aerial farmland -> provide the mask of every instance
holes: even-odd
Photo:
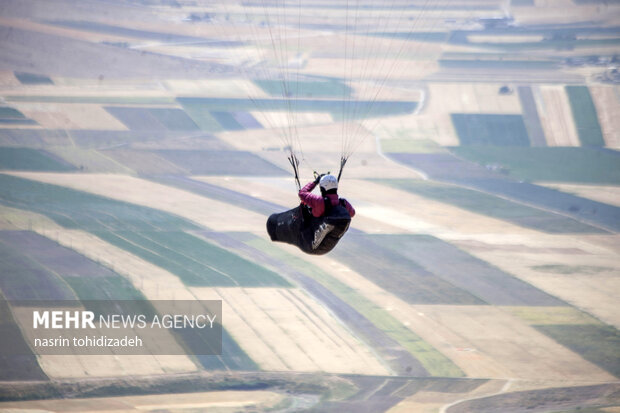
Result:
[[[131,411],[298,412],[620,412],[620,182],[620,4],[602,0],[381,0],[228,1],[208,0],[4,0],[0,6],[0,412]],[[205,335],[171,328],[135,354],[108,347],[92,355],[73,350],[43,351],[35,347],[31,314],[41,302],[57,310],[128,315],[129,302],[139,302],[149,315],[163,311],[164,303],[218,303],[221,309],[217,346]],[[314,172],[341,174],[338,193],[357,210],[349,229],[332,252],[310,256],[294,246],[271,241],[266,226],[268,216],[300,205],[293,166],[297,166],[301,185],[314,180]]]

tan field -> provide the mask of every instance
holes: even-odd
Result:
[[[470,306],[414,306],[419,317],[431,319],[430,323],[438,323],[449,328],[451,333],[463,339],[451,344],[462,345],[452,349],[456,352],[466,352],[471,365],[474,369],[477,365],[484,366],[486,360],[491,362],[490,366],[499,370],[495,374],[504,374],[506,378],[561,380],[609,381],[612,375],[582,359],[576,354],[530,327],[519,322],[499,308],[493,308]],[[509,358],[506,354],[519,354],[519,358]]]
[[[368,64],[368,68],[365,71],[353,74],[352,79],[365,80],[375,78],[383,79],[390,78],[399,78],[402,80],[412,80],[421,79],[437,71],[438,67],[437,63],[431,60],[426,61],[422,60],[412,60],[403,64],[402,60],[396,60],[385,63],[381,60],[377,60]],[[323,76],[342,76],[346,71],[344,61],[340,58],[311,58],[305,68],[307,73],[319,74]],[[425,53],[433,53],[437,49],[429,49]]]
[[[34,120],[42,127],[48,129],[81,129],[104,130],[127,130],[127,127],[110,114],[100,105],[84,104],[34,103],[21,103],[16,106],[24,115]]]
[[[384,139],[389,139],[396,135],[404,135],[409,139],[417,139],[430,140],[442,146],[459,146],[459,140],[451,119],[451,113],[473,113],[516,114],[521,113],[521,105],[517,94],[501,95],[497,92],[503,84],[492,83],[488,84],[476,83],[471,84],[455,83],[433,82],[428,84],[428,89],[421,94],[420,106],[415,116],[396,116],[384,119],[380,123],[376,122],[371,129]]]
[[[521,109],[518,94],[501,95],[497,92],[504,84],[478,84],[448,83],[431,83],[429,86],[429,93],[432,97],[428,106],[425,111],[432,113],[440,112],[451,113],[481,113],[514,114],[521,113]]]
[[[297,289],[251,288],[193,288],[192,291],[198,299],[222,299],[227,328],[233,336],[264,371],[324,371],[332,373],[373,374],[383,375],[389,372],[376,358],[372,352],[356,339],[316,301],[305,293]]]
[[[184,79],[170,79],[165,82],[167,87],[173,94],[185,96],[202,96],[206,95],[214,97],[239,97],[243,98],[250,96],[256,98],[269,97],[266,93],[252,82],[244,79],[221,79],[217,80],[205,79],[190,80]]]
[[[269,129],[264,129],[248,131],[229,131],[218,134],[219,138],[239,150],[256,151],[270,150],[271,153],[293,143],[296,148],[300,148],[298,155],[319,156],[324,153],[332,153],[336,155],[335,161],[338,161],[341,149],[343,131],[351,134],[351,139],[345,138],[346,142],[350,140],[357,145],[357,153],[376,152],[376,147],[372,135],[362,126],[355,122],[351,122],[346,125],[331,123],[327,125],[308,126],[298,130],[294,130],[294,124],[289,122],[287,115],[285,127],[273,130]],[[308,114],[306,118],[290,113],[290,122],[296,118],[302,120],[314,117],[319,121],[326,121],[326,114]],[[280,156],[285,162],[287,157]]]
[[[309,126],[334,123],[331,115],[327,113],[309,113],[291,114],[285,111],[254,111],[250,113],[257,121],[269,129],[280,128],[287,129],[290,125],[305,126]]]
[[[574,7],[575,3],[570,0],[535,0],[536,12],[532,12],[531,8],[527,7],[518,7],[514,8],[513,13],[514,17],[520,22],[525,25],[548,24],[554,23],[558,24],[595,19],[605,24],[614,24],[614,16],[617,12],[618,8],[616,4],[610,2],[601,6],[597,5],[590,5],[586,4],[579,7]]]
[[[538,42],[545,38],[541,35],[512,35],[504,36],[482,35],[472,35],[468,36],[468,41],[475,43],[515,43],[534,42]]]
[[[19,81],[15,76],[13,72],[1,71],[0,72],[0,87],[5,88],[17,87],[21,86]]]
[[[422,108],[421,113],[417,116],[396,116],[382,121],[376,129],[376,133],[381,137],[382,142],[389,140],[395,136],[404,136],[406,140],[414,139],[424,141],[429,141],[436,145],[447,146],[459,146],[459,139],[453,125],[450,113],[440,110]]]
[[[554,86],[543,86],[539,89],[543,100],[538,101],[538,110],[545,135],[549,146],[580,146],[576,128],[573,121],[570,105],[567,97],[563,88]]]
[[[507,249],[503,250],[494,248],[495,242],[489,242],[487,248],[472,248],[460,243],[464,249],[484,260],[519,277],[543,290],[552,294],[614,326],[620,326],[620,320],[618,316],[616,291],[620,288],[620,268],[614,251],[577,237],[557,236],[539,236],[537,240],[539,247],[546,244],[546,248],[556,248],[556,250],[524,250],[519,253],[519,260],[514,260],[514,251]],[[531,242],[526,244],[519,243],[520,247],[537,245]],[[609,236],[614,241],[618,236]],[[569,273],[570,277],[566,276],[565,272]]]

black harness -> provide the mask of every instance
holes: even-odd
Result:
[[[272,214],[267,221],[267,229],[272,241],[284,242],[295,245],[308,254],[321,255],[331,251],[349,228],[351,219],[344,200],[340,199],[338,204],[333,206],[329,197],[323,197],[325,208],[324,214],[319,217],[314,217],[309,207],[302,203],[297,207],[279,214]]]

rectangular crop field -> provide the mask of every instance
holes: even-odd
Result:
[[[12,120],[10,119],[18,120],[22,120],[26,119],[24,115],[18,110],[12,107],[3,106],[1,107],[0,108],[0,120]]]
[[[53,155],[41,150],[28,148],[10,147],[0,147],[0,169],[17,170],[42,171],[50,171],[59,172],[72,171],[76,169],[74,166]]]
[[[211,111],[210,113],[221,126],[224,130],[235,131],[244,129],[242,125],[236,120],[232,113],[223,111]]]
[[[576,126],[580,141],[583,146],[604,146],[605,144],[597,115],[597,112],[589,90],[587,86],[566,86],[566,92],[568,96]]]
[[[145,131],[152,130],[189,131],[199,131],[198,127],[188,115],[182,109],[168,108],[148,108],[107,106],[105,109],[119,120],[131,130]]]
[[[517,89],[523,112],[523,117],[530,139],[532,146],[547,146],[545,137],[541,122],[539,117],[535,99],[531,86],[519,86]]]
[[[351,96],[352,89],[340,81],[327,79],[323,81],[299,80],[301,81],[290,80],[287,82],[275,80],[255,80],[254,83],[270,95],[276,97],[292,97],[296,98],[300,97],[309,98],[324,97],[347,98]]]
[[[551,147],[547,148],[520,148],[482,147],[463,146],[450,148],[457,154],[481,165],[496,164],[504,166],[510,175],[516,178],[528,181],[546,181],[609,184],[620,184],[620,158],[617,152],[588,148]]]
[[[453,124],[458,134],[461,145],[485,145],[508,146],[530,146],[530,141],[526,127],[522,115],[476,114],[464,114],[454,113],[451,115]]]
[[[50,84],[54,84],[51,78],[43,75],[36,74],[25,72],[14,72],[15,77],[18,79],[21,84],[27,85]]]
[[[285,176],[289,173],[276,166],[264,159],[250,152],[229,150],[159,150],[153,152],[181,168],[187,169],[191,175],[247,175],[270,176]]]

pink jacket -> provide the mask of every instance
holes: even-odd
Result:
[[[320,217],[325,211],[325,204],[322,196],[320,195],[311,193],[316,186],[315,182],[308,182],[299,192],[299,197],[302,203],[311,207],[313,216]],[[352,218],[355,214],[355,211],[351,204],[345,199],[343,199],[345,207]],[[327,196],[331,201],[332,206],[336,206],[339,202],[339,198],[337,194],[328,194]]]

